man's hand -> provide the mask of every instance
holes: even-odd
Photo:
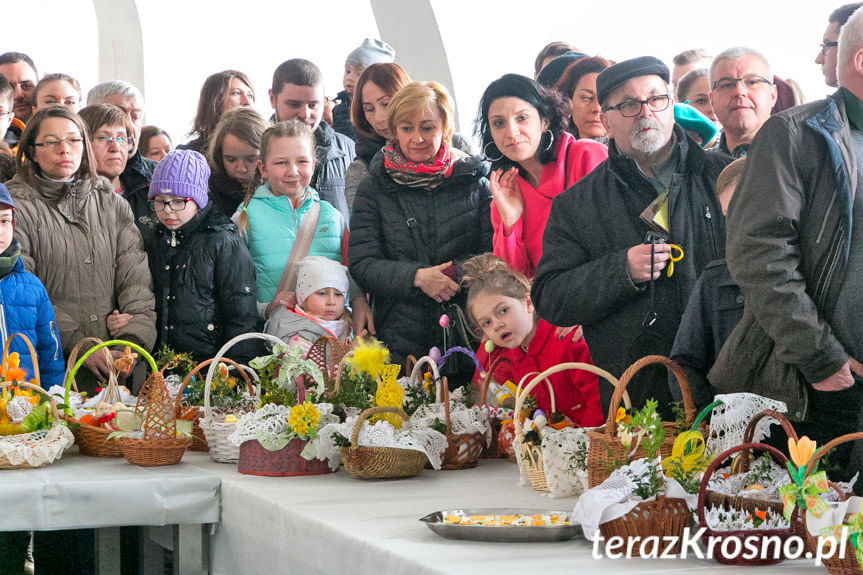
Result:
[[[627,253],[627,264],[630,277],[635,284],[645,283],[651,279],[658,279],[662,270],[666,267],[667,263],[671,255],[671,248],[669,244],[661,243],[653,244],[654,255],[652,268],[651,265],[651,244],[639,244],[629,249]]]
[[[863,367],[856,359],[850,358],[842,367],[840,370],[826,379],[812,384],[813,388],[819,391],[840,391],[852,387],[855,382],[852,373],[857,375],[863,378]]]
[[[288,308],[293,307],[297,304],[297,300],[295,292],[291,291],[283,291],[277,293],[273,300],[266,306],[265,315],[268,319],[272,312],[280,307],[284,307]]]
[[[425,294],[439,303],[451,299],[459,290],[459,285],[443,272],[452,265],[452,260],[438,265],[426,268],[421,268],[417,270],[414,280],[414,286],[420,288]]]

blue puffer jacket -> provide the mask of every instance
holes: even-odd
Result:
[[[22,260],[18,259],[10,272],[0,280],[0,338],[4,347],[8,337],[15,333],[22,333],[33,343],[38,357],[42,388],[47,389],[56,384],[61,386],[65,369],[62,349],[54,317],[53,309],[45,288],[36,276],[26,271]],[[10,352],[19,352],[21,360],[20,366],[26,371],[28,379],[33,376],[32,360],[29,351],[22,339],[16,337],[11,343]]]

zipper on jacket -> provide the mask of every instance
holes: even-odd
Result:
[[[5,319],[5,309],[3,303],[2,291],[0,291],[0,341],[0,345],[5,346],[6,341],[8,338],[7,327]]]
[[[56,334],[56,322],[52,320],[49,323],[49,327],[51,334],[52,339],[54,340],[55,348],[54,356],[54,360],[59,360],[59,348],[60,350],[59,340]]]
[[[713,254],[713,259],[719,259],[720,255],[718,252],[711,210],[709,205],[704,205],[704,217],[707,222],[711,243],[712,250]]]
[[[817,306],[819,310],[823,309],[825,302],[836,267],[840,257],[840,252],[843,242],[845,233],[841,226],[833,238],[823,270],[816,283],[816,289],[814,294]]]
[[[827,208],[818,233],[816,239],[815,243],[818,244],[820,243],[826,227],[827,221],[831,212],[838,195],[838,191],[834,187],[834,192],[832,196]]]
[[[177,243],[176,242],[176,235],[175,231],[172,231],[171,234],[170,246],[172,247],[176,247]]]

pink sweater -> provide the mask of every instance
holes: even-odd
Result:
[[[492,201],[491,216],[494,231],[493,242],[493,253],[505,261],[509,266],[532,279],[535,275],[537,266],[542,254],[542,236],[554,197],[571,186],[608,157],[606,145],[587,139],[577,140],[565,131],[558,139],[556,146],[556,160],[543,166],[539,186],[534,189],[521,175],[517,178],[524,201],[524,211],[522,216],[510,230],[505,230],[496,206]]]

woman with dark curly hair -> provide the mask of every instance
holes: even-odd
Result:
[[[529,78],[515,74],[507,74],[489,85],[482,96],[476,126],[485,155],[492,163],[490,186],[494,200],[491,215],[494,232],[494,253],[517,271],[529,278],[533,277],[542,252],[542,234],[554,197],[571,186],[607,157],[607,148],[602,144],[588,140],[577,140],[565,130],[568,120],[565,102],[557,92],[545,89]]]

